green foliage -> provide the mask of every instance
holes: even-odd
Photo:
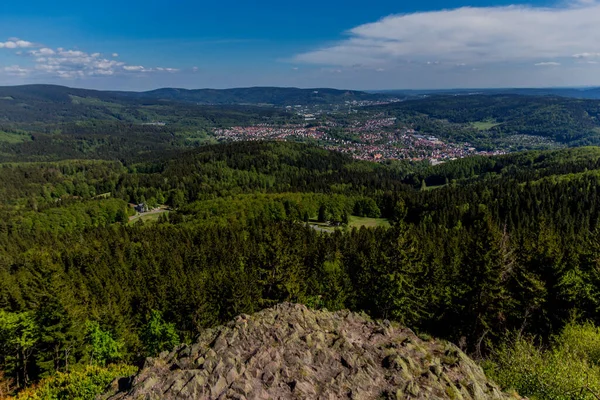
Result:
[[[153,357],[166,350],[170,351],[180,343],[179,337],[176,331],[175,325],[164,321],[161,313],[156,310],[152,310],[149,319],[142,332],[141,337],[147,355]]]
[[[25,385],[29,382],[28,363],[38,340],[38,327],[35,322],[33,313],[29,312],[23,312],[13,313],[0,310],[0,361],[2,369],[15,375],[17,385]]]
[[[86,340],[88,348],[88,353],[89,363],[103,366],[108,363],[117,361],[123,357],[122,350],[122,343],[120,343],[113,338],[110,332],[102,330],[98,322],[92,321],[87,321],[86,326],[87,331]]]
[[[362,217],[378,218],[381,216],[381,212],[374,199],[369,197],[357,200],[354,206],[353,214],[357,216]]]
[[[507,389],[515,389],[520,395],[539,400],[547,400],[596,399],[600,393],[600,367],[597,357],[600,351],[600,330],[589,323],[584,325],[571,324],[566,326],[562,333],[554,339],[551,348],[544,349],[536,345],[532,338],[517,337],[502,346],[495,352],[492,360],[485,363],[488,374],[497,382]]]
[[[600,328],[589,322],[584,324],[579,324],[571,323],[565,326],[560,335],[555,338],[555,347],[563,348],[575,357],[588,361],[591,365],[600,366]]]
[[[44,379],[34,386],[18,393],[14,400],[94,400],[99,395],[104,393],[108,385],[117,378],[130,376],[138,372],[136,367],[125,365],[111,365],[106,367],[94,366],[89,366],[81,367],[67,373],[59,372],[54,376]]]

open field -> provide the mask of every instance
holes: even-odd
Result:
[[[350,216],[348,226],[351,227],[357,227],[357,228],[362,226],[367,227],[380,227],[378,226],[386,227],[390,226],[389,220],[382,218],[372,218],[364,217]]]
[[[476,122],[472,122],[471,125],[475,128],[481,131],[489,130],[490,129],[495,126],[499,125],[500,124],[494,121],[478,121]]]
[[[21,133],[16,133],[0,131],[0,143],[16,144],[31,140],[31,136],[29,134]]]
[[[169,212],[169,210],[164,206],[156,210],[151,211],[144,213],[139,213],[129,218],[129,224],[133,224],[139,221],[148,222],[156,222],[161,215]]]
[[[368,228],[381,227],[391,227],[390,223],[387,219],[381,218],[370,218],[366,217],[350,216],[349,221],[348,228],[352,228],[354,227],[359,228],[363,226]],[[328,232],[332,232],[336,229],[341,229],[345,226],[330,226],[329,223],[318,222],[315,220],[310,220],[309,225],[314,229],[318,231]]]

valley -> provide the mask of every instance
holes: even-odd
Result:
[[[600,148],[589,145],[597,139],[596,100],[511,96],[430,97],[352,107],[350,112],[313,104],[314,121],[283,106],[239,105],[200,106],[183,100],[140,100],[120,94],[78,93],[76,101],[56,94],[56,88],[19,98],[24,89],[14,88],[7,94],[25,110],[21,118],[1,108],[0,175],[0,382],[16,399],[77,398],[83,387],[94,396],[116,399],[149,396],[159,389],[176,399],[169,382],[207,396],[252,397],[254,393],[313,394],[363,390],[390,398],[438,393],[465,398],[552,398],[573,392],[600,393],[598,363],[600,284],[597,261],[600,250]],[[258,353],[256,368],[271,371],[257,377],[244,374],[241,349],[231,335],[252,335],[251,343],[288,343],[287,351]],[[322,373],[348,374],[328,385],[302,370],[289,354],[310,358]],[[361,359],[352,344],[361,342],[369,355]],[[361,329],[373,330],[374,342],[355,333]],[[283,331],[274,316],[291,318]],[[557,379],[547,372],[568,363]],[[260,358],[274,354],[281,358],[271,365]],[[210,349],[200,355],[197,347],[208,340]],[[191,355],[203,357],[202,366],[190,363]],[[298,346],[308,346],[308,353],[297,353]]]

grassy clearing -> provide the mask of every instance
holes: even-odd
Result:
[[[333,232],[337,229],[347,229],[364,227],[368,228],[385,227],[390,227],[391,225],[388,219],[382,218],[373,218],[353,216],[349,216],[349,222],[347,226],[342,225],[338,226],[332,226],[327,223],[319,222],[315,219],[311,219],[308,224],[314,229],[318,231],[325,232]]]
[[[123,108],[123,105],[116,103],[109,102],[103,101],[97,98],[89,97],[81,97],[73,95],[69,95],[73,104],[78,104],[96,106],[101,106],[117,108]]]
[[[20,133],[8,132],[0,131],[0,143],[16,144],[31,140],[31,136],[25,133]]]
[[[478,130],[483,131],[489,130],[495,126],[500,125],[500,124],[494,121],[479,121],[475,122],[472,122],[471,125]]]
[[[160,209],[162,210],[147,212],[149,213],[137,214],[134,216],[130,217],[129,222],[129,224],[133,224],[141,220],[145,223],[150,222],[156,222],[159,218],[162,215],[166,213],[168,215],[169,210],[165,209]]]
[[[357,228],[362,226],[367,227],[389,227],[390,223],[387,219],[381,218],[371,218],[365,217],[349,216],[349,222],[348,226],[351,227],[357,227]]]

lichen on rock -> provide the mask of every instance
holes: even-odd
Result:
[[[125,391],[105,395],[104,399],[113,400],[172,399],[465,399],[513,399],[486,378],[481,368],[452,344],[442,341],[419,339],[410,329],[398,327],[386,321],[382,322],[373,321],[363,315],[346,311],[332,312],[311,310],[302,305],[284,303],[250,316],[241,315],[227,325],[204,331],[192,346],[183,345],[171,352],[147,361],[144,368],[134,377],[130,388]]]

